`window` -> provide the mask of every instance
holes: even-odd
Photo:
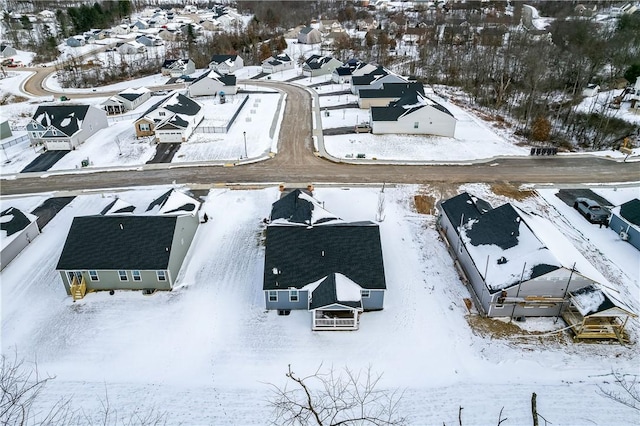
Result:
[[[118,273],[120,281],[128,281],[128,277],[126,271],[124,270],[119,270]]]
[[[99,277],[97,271],[93,270],[90,270],[88,271],[89,275],[91,281],[99,281]]]
[[[132,274],[133,281],[141,281],[141,274],[139,270],[134,270],[133,269]]]
[[[140,123],[139,126],[139,130],[142,131],[150,131],[150,124],[148,123]]]
[[[364,298],[369,298],[370,296],[370,290],[361,290],[361,297]]]
[[[278,300],[278,292],[276,291],[269,291],[268,293],[268,297],[270,302],[277,302]]]
[[[159,114],[159,116],[163,117],[167,115],[166,114],[164,111],[160,111]]]
[[[291,289],[289,293],[289,296],[290,302],[298,302],[299,298],[298,291],[297,289]]]
[[[166,271],[162,271],[158,270],[160,271],[156,271],[158,281],[166,281]]]
[[[415,129],[419,128],[419,122],[414,122],[414,127]]]

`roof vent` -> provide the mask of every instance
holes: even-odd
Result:
[[[120,223],[120,229],[123,230],[124,228],[123,229],[123,225],[124,224]]]
[[[497,264],[502,265],[502,264],[506,264],[507,263],[507,259],[503,256],[501,257],[497,260]]]

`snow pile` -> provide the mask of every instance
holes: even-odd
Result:
[[[578,309],[580,313],[584,316],[597,312],[599,308],[605,300],[605,296],[601,290],[591,287],[582,290],[573,294],[572,300],[574,304]]]

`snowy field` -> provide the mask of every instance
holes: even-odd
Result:
[[[22,358],[38,361],[39,370],[54,376],[37,403],[43,409],[68,396],[87,413],[97,414],[106,397],[119,417],[152,409],[166,412],[167,424],[266,424],[270,416],[268,383],[283,384],[288,363],[298,374],[310,374],[319,366],[358,369],[369,367],[384,374],[381,387],[405,390],[400,409],[412,425],[457,424],[459,406],[465,407],[461,416],[465,425],[496,424],[501,407],[509,425],[530,424],[530,396],[537,392],[539,412],[554,425],[637,425],[637,412],[603,397],[598,386],[613,390],[611,370],[637,375],[637,321],[629,325],[634,344],[628,348],[615,344],[574,344],[569,337],[526,337],[526,330],[551,330],[563,327],[562,321],[532,320],[522,324],[522,335],[492,337],[474,332],[470,325],[479,319],[468,313],[462,298],[470,296],[459,280],[445,246],[434,228],[435,217],[414,212],[413,197],[416,193],[451,196],[464,189],[497,205],[509,199],[492,193],[487,186],[476,184],[457,188],[402,186],[386,188],[385,219],[380,226],[388,290],[383,311],[362,314],[360,330],[353,332],[311,332],[309,312],[293,312],[288,317],[265,311],[261,288],[264,257],[262,221],[279,195],[276,187],[259,190],[211,189],[203,208],[211,220],[199,228],[173,292],[144,296],[138,292],[97,293],[73,303],[64,291],[60,277],[54,270],[73,217],[97,213],[115,196],[110,192],[80,195],[49,223],[43,232],[1,273],[2,351],[9,354],[15,347]],[[640,253],[627,244],[625,248],[599,234],[606,231],[579,221],[554,200],[552,189],[514,204],[549,217],[582,252],[590,253],[596,240],[601,253],[590,257],[596,268],[628,296],[635,310],[639,306],[636,271]],[[320,187],[314,193],[330,212],[348,220],[375,220],[380,188]],[[167,186],[120,191],[117,196],[141,206],[167,190]],[[24,207],[34,206],[40,196],[25,198],[2,197],[2,209],[14,203]],[[622,198],[637,192],[639,187],[615,191]],[[628,249],[623,259],[612,253]],[[613,189],[597,190],[607,197]]]
[[[575,107],[577,111],[585,113],[605,113],[609,116],[640,125],[640,115],[630,111],[631,102],[629,101],[622,102],[619,109],[612,109],[607,106],[613,101],[614,97],[619,96],[624,91],[621,89],[619,90],[603,91],[592,97],[585,97],[580,104]]]

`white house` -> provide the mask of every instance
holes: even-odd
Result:
[[[179,77],[183,75],[189,75],[195,72],[195,64],[192,59],[185,58],[183,59],[168,59],[163,62],[161,69],[161,75],[169,75],[172,77]]]
[[[302,74],[308,76],[315,76],[331,74],[337,68],[343,65],[340,61],[332,57],[328,56],[312,55],[307,59],[303,65],[302,70]]]
[[[209,64],[209,68],[213,69],[217,71],[222,74],[232,73],[237,70],[244,67],[243,59],[238,55],[213,55]]]
[[[186,142],[204,117],[204,111],[202,105],[186,96],[176,92],[151,108],[142,115],[134,124],[137,137],[155,136],[157,143],[165,143]]]
[[[188,88],[189,97],[204,96],[214,96],[222,92],[226,95],[237,93],[236,76],[232,74],[221,74],[215,70],[207,70],[193,81]]]
[[[397,101],[391,103],[385,107],[378,107],[374,106],[370,108],[370,126],[373,134],[418,134],[454,137],[456,124],[456,119],[446,108],[417,92],[407,94]]]
[[[145,102],[150,99],[151,93],[149,90],[143,87],[144,88],[133,88],[127,89],[109,98],[101,104],[107,113],[109,115],[116,114],[120,114],[125,112],[134,110]]]
[[[402,77],[392,73],[380,66],[379,65],[376,69],[365,74],[352,76],[351,81],[351,92],[357,95],[360,89],[380,89],[384,83],[407,83],[408,81]]]
[[[321,42],[322,36],[321,32],[317,29],[310,27],[305,27],[300,30],[297,37],[298,43],[303,44],[318,44]]]
[[[285,53],[281,53],[270,57],[262,62],[262,72],[272,74],[281,71],[292,69],[294,68],[294,63],[292,59]]]
[[[101,129],[108,127],[108,121],[104,110],[87,105],[63,104],[59,105],[39,105],[31,120],[27,125],[27,129],[32,145],[43,144],[47,150],[71,150],[75,148]]]
[[[332,81],[335,83],[351,83],[353,77],[365,75],[374,71],[378,68],[377,66],[361,61],[357,59],[351,59],[342,66],[335,69],[332,74]]]
[[[16,55],[17,53],[16,49],[8,45],[4,44],[0,44],[0,57],[5,58],[7,58]]]
[[[123,43],[118,43],[116,47],[119,53],[128,55],[135,54],[143,53],[146,51],[146,47],[142,44],[136,41],[130,41]]]
[[[0,244],[1,248],[0,255],[0,270],[4,269],[34,238],[38,236],[40,232],[36,221],[37,217],[29,213],[25,213],[18,209],[13,207],[9,207],[0,213]]]

